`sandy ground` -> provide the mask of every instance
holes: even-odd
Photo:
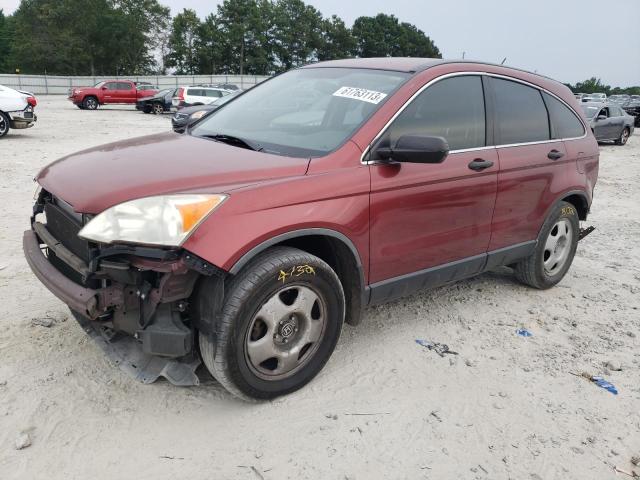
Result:
[[[602,146],[600,178],[589,223],[598,229],[580,244],[572,269],[558,287],[548,291],[538,291],[519,285],[508,268],[369,310],[358,328],[346,326],[334,355],[320,375],[302,391],[268,403],[249,404],[236,400],[211,379],[196,388],[177,388],[164,381],[146,386],[136,383],[111,364],[56,299],[34,278],[22,256],[21,233],[27,228],[34,188],[32,177],[43,166],[61,156],[86,147],[170,129],[168,118],[144,115],[128,107],[81,111],[60,97],[40,97],[37,126],[0,140],[0,451],[0,479],[303,479],[614,479],[614,465],[630,472],[632,455],[640,455],[640,133],[624,147]],[[568,372],[587,371],[605,376],[620,390],[618,397]],[[417,337],[445,343],[461,355],[441,357],[414,343]],[[52,327],[32,325],[32,318],[55,317]],[[27,433],[32,445],[17,451],[15,441]],[[515,334],[517,327],[527,327],[534,335],[525,339]],[[604,366],[607,361],[621,364],[622,371],[611,371]]]

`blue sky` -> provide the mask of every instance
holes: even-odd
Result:
[[[547,75],[560,81],[573,83],[594,76],[613,86],[640,85],[640,0],[619,0],[608,2],[593,0],[449,0],[445,1],[373,0],[362,1],[328,0],[306,0],[327,16],[337,14],[350,26],[358,16],[381,13],[394,14],[402,21],[413,23],[433,39],[445,58],[460,58],[465,51],[466,58],[500,63],[506,57],[506,64]],[[202,18],[214,11],[218,2],[214,0],[159,0],[169,6],[174,14],[185,8],[193,8]],[[0,7],[11,13],[16,7],[20,0],[0,0]]]

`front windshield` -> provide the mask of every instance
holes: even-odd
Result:
[[[107,82],[102,81],[97,83],[91,88],[99,88]]]
[[[158,96],[164,96],[168,94],[173,92],[176,89],[164,89],[160,91],[155,95]]]
[[[197,124],[190,133],[197,137],[227,136],[239,138],[261,146],[265,152],[300,157],[321,156],[333,151],[351,136],[410,75],[405,73],[376,70],[340,68],[310,68],[290,71],[263,83],[246,92],[231,103]]]
[[[601,107],[585,105],[581,105],[581,107],[586,117],[590,119],[592,118],[600,111]]]

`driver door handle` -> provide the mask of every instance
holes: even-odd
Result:
[[[468,164],[468,168],[473,170],[476,171],[481,171],[494,165],[493,161],[486,160],[480,159],[482,158],[477,158],[472,161]]]
[[[565,154],[557,150],[553,149],[548,153],[547,157],[552,160],[557,160],[563,157],[564,155]]]

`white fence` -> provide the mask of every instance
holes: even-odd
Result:
[[[130,76],[116,77],[94,76],[59,76],[0,74],[0,84],[14,89],[28,91],[35,94],[67,94],[72,87],[91,86],[101,81],[117,79],[151,83],[161,89],[196,84],[204,84],[227,83],[235,84],[241,88],[247,88],[269,78],[265,76],[241,75],[186,75],[164,76]]]

